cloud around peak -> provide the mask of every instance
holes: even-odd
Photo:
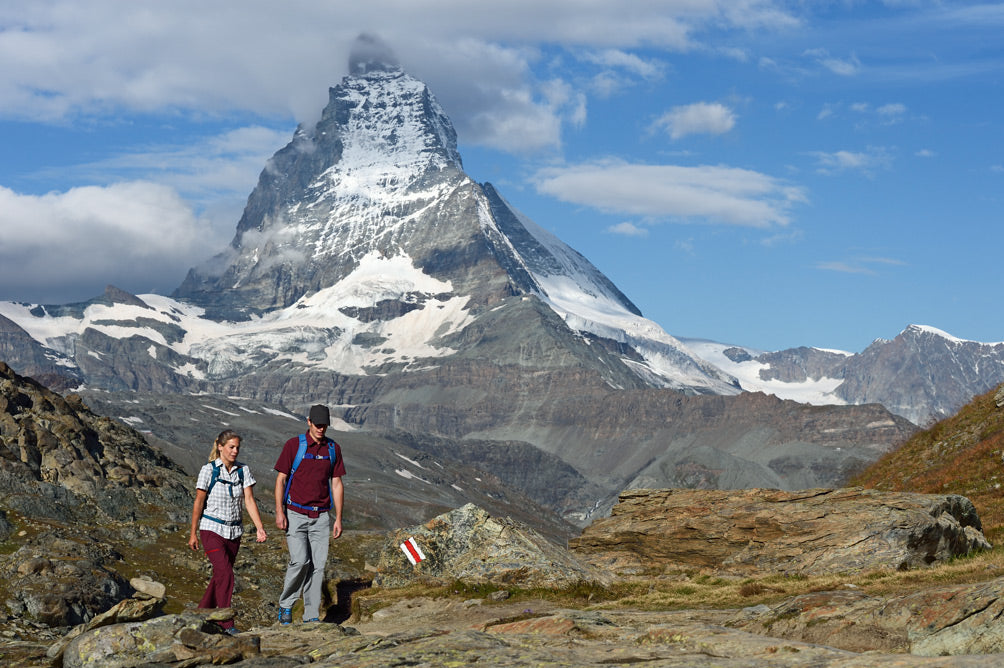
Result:
[[[776,178],[751,170],[722,166],[701,166],[653,165],[630,163],[612,159],[538,170],[533,180],[538,191],[566,202],[588,206],[607,213],[639,217],[656,222],[680,222],[720,224],[762,228],[787,225],[790,221],[790,211],[794,204],[807,201],[803,190]]]

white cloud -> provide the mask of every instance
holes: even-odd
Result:
[[[729,108],[719,103],[700,102],[688,105],[674,107],[654,122],[653,127],[657,129],[665,129],[674,140],[690,134],[723,134],[729,131],[734,127],[736,120],[734,112]]]
[[[898,266],[903,266],[907,263],[897,259],[884,257],[861,257],[848,260],[832,261],[821,261],[816,264],[817,269],[842,273],[870,275],[878,275],[874,265]]]
[[[719,47],[716,51],[726,57],[734,60],[738,62],[747,62],[751,59],[751,55],[748,49],[732,47]]]
[[[191,201],[215,200],[222,195],[238,195],[243,199],[252,188],[268,159],[280,148],[289,142],[292,136],[292,127],[277,130],[258,126],[248,126],[230,130],[218,135],[201,138],[189,144],[160,145],[144,146],[142,152],[124,153],[98,161],[61,169],[62,175],[78,181],[109,182],[124,180],[154,180],[173,187]]]
[[[609,227],[607,229],[608,232],[625,236],[640,237],[644,237],[648,236],[649,231],[645,228],[637,226],[630,222],[625,221]]]
[[[667,66],[659,60],[647,59],[620,49],[605,49],[597,51],[587,51],[578,53],[577,57],[580,61],[598,66],[603,68],[591,77],[589,84],[590,90],[601,98],[608,98],[621,91],[636,85],[640,81],[655,81],[662,78]]]
[[[890,103],[878,107],[876,111],[879,115],[889,117],[897,117],[906,113],[906,106],[901,103]]]
[[[124,109],[137,112],[175,110],[184,113],[230,113],[241,111],[310,123],[325,103],[325,91],[346,73],[349,48],[359,33],[374,27],[412,73],[430,84],[454,121],[462,141],[518,152],[560,145],[562,119],[581,123],[583,102],[573,98],[572,109],[554,108],[541,99],[532,66],[542,57],[535,44],[576,53],[589,53],[594,65],[650,79],[660,76],[660,62],[631,52],[641,47],[687,52],[701,46],[700,37],[708,32],[731,28],[767,30],[794,26],[798,20],[766,1],[723,5],[719,2],[680,3],[675,0],[634,3],[516,0],[507,3],[480,5],[475,13],[465,0],[443,0],[434,4],[375,0],[364,3],[252,0],[239,3],[206,3],[201,0],[175,0],[170,3],[125,3],[115,0],[89,0],[86,6],[66,0],[13,0],[0,5],[0,117],[57,120]]]
[[[823,270],[841,273],[861,274],[874,275],[874,270],[860,265],[854,265],[840,261],[827,261],[817,263],[817,268]]]
[[[892,157],[889,151],[883,147],[869,147],[864,151],[859,152],[843,150],[832,152],[815,152],[811,153],[817,160],[817,173],[831,175],[849,171],[855,171],[870,176],[877,169],[887,169],[891,167]]]
[[[888,103],[873,108],[872,105],[866,102],[858,102],[850,105],[850,110],[859,114],[870,120],[877,119],[879,123],[887,125],[895,124],[901,122],[908,108],[902,103]]]
[[[658,61],[644,59],[634,54],[618,49],[606,49],[596,52],[588,52],[580,56],[582,60],[608,68],[621,69],[646,79],[651,80],[659,79],[663,75],[664,65]]]
[[[834,74],[841,76],[852,76],[857,74],[861,68],[861,63],[855,54],[845,58],[832,57],[826,49],[809,49],[803,55],[812,59],[817,63]]]
[[[586,98],[584,94],[575,90],[569,83],[561,79],[553,79],[543,83],[542,88],[543,94],[547,102],[547,108],[554,111],[565,110],[568,119],[574,127],[580,127],[584,125],[587,113],[586,108]]]
[[[805,201],[805,192],[778,179],[754,171],[723,166],[685,166],[632,164],[619,161],[609,160],[540,170],[534,179],[537,190],[566,202],[593,207],[604,212],[678,222],[702,222],[757,227],[785,225],[789,222],[789,210],[794,203]]]
[[[595,94],[601,98],[608,98],[616,94],[622,90],[633,84],[628,78],[609,71],[603,71],[595,75],[590,82],[590,88]]]
[[[20,194],[0,186],[0,282],[4,293],[0,298],[43,302],[58,294],[58,301],[65,302],[67,286],[75,286],[74,299],[85,299],[100,294],[108,282],[132,292],[166,291],[176,287],[184,276],[184,269],[225,244],[225,240],[208,238],[205,223],[194,215],[190,207],[170,187],[146,182],[129,182],[103,187],[82,187],[40,196]],[[24,258],[35,258],[29,267],[25,265]]]

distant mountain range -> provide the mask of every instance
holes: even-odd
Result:
[[[1004,382],[1004,343],[984,343],[959,339],[933,327],[911,325],[891,340],[877,339],[860,354],[803,347],[773,352],[767,352],[697,340],[685,340],[686,345],[698,356],[737,378],[744,391],[765,391],[779,397],[819,405],[880,403],[892,412],[923,426],[952,415],[973,398]]]
[[[194,268],[173,296],[131,295],[115,288],[86,303],[59,305],[0,303],[0,359],[56,389],[84,388],[111,413],[177,445],[177,424],[191,419],[192,404],[158,401],[162,396],[240,398],[243,411],[256,401],[301,415],[312,402],[327,402],[337,416],[334,428],[408,442],[417,451],[491,468],[492,474],[577,524],[605,510],[625,487],[804,487],[837,485],[914,432],[916,424],[946,413],[1002,378],[1002,346],[958,341],[928,328],[912,328],[857,355],[806,348],[770,353],[700,341],[680,341],[649,320],[588,260],[515,210],[492,185],[476,183],[464,173],[452,125],[427,87],[366,43],[350,57],[350,74],[329,92],[329,102],[316,126],[298,128],[291,142],[268,161],[250,197],[230,247],[204,267]],[[219,418],[240,424],[240,414]]]

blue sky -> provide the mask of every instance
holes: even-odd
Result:
[[[232,239],[243,205],[268,157],[288,141],[297,123],[316,120],[332,87],[346,74],[349,48],[361,31],[381,36],[408,71],[428,84],[456,125],[465,168],[475,180],[493,182],[512,204],[586,256],[668,333],[774,350],[803,345],[860,352],[875,338],[892,338],[909,324],[932,325],[962,339],[1004,341],[1000,250],[1004,245],[1004,3],[721,0],[622,2],[571,0],[478,4],[457,0],[353,3],[313,1],[173,2],[9,0],[0,9],[0,299],[61,304],[96,296],[110,283],[134,293],[171,293],[189,269],[220,251]]]

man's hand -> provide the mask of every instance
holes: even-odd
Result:
[[[274,493],[275,501],[275,509],[276,525],[278,529],[285,531],[288,527],[288,520],[286,516],[285,499],[285,485],[289,475],[280,472],[277,475]]]

